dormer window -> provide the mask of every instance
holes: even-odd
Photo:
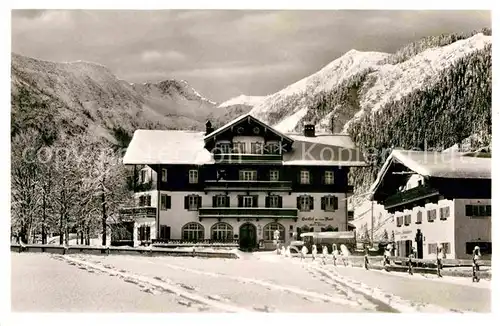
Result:
[[[233,145],[233,152],[236,153],[242,154],[246,152],[245,149],[245,143],[243,142],[235,142]]]
[[[251,153],[254,154],[262,154],[263,152],[263,143],[261,142],[252,142],[251,145]]]

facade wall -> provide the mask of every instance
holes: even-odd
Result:
[[[455,233],[455,250],[459,259],[470,259],[471,255],[466,253],[466,242],[492,242],[491,231],[491,216],[477,217],[473,217],[473,218],[466,216],[465,205],[491,205],[491,199],[455,199],[454,202],[455,218],[456,222]],[[485,255],[483,251],[483,258],[491,258],[491,255]]]
[[[412,210],[399,211],[394,214],[394,227],[395,241],[401,249],[396,254],[406,253],[406,248],[401,248],[405,243],[403,242],[411,240],[411,246],[416,247],[415,236],[419,228],[423,237],[423,259],[436,259],[436,253],[434,249],[434,244],[443,243],[448,243],[449,251],[446,256],[452,259],[456,257],[455,244],[455,235],[454,230],[455,226],[454,215],[454,203],[450,200],[439,200],[437,204],[430,203],[423,206],[414,207]],[[397,217],[406,215],[411,213],[411,223],[405,226],[403,221],[403,226],[397,227]],[[449,207],[450,211],[450,216],[445,220],[441,220],[440,211],[440,207]],[[427,211],[436,209],[436,217],[433,222],[429,222],[427,218]],[[421,224],[417,224],[417,212],[422,211],[422,219]],[[432,249],[429,254],[429,247]]]
[[[289,242],[292,238],[292,233],[295,232],[297,227],[307,226],[314,227],[315,231],[320,231],[321,227],[331,226],[341,231],[347,230],[346,221],[346,207],[345,194],[337,193],[315,193],[310,195],[314,197],[314,209],[308,212],[303,212],[299,211],[297,222],[292,219],[280,219],[277,221],[285,227],[285,242]],[[163,191],[161,193],[171,196],[171,209],[160,211],[160,225],[165,225],[171,228],[170,239],[182,239],[182,227],[189,222],[196,222],[201,224],[204,228],[205,239],[210,239],[211,235],[210,230],[213,225],[219,222],[216,218],[205,218],[199,221],[197,210],[191,211],[184,208],[184,197],[188,195],[199,195],[202,199],[202,207],[212,207],[212,197],[219,194],[224,196],[225,192],[210,192],[206,194],[203,192],[187,192],[177,191],[173,192]],[[239,234],[239,230],[240,226],[246,223],[251,223],[257,227],[257,236],[260,241],[263,237],[263,229],[265,225],[275,221],[271,218],[260,218],[258,222],[255,218],[246,218],[242,217],[238,222],[236,218],[222,218],[220,222],[226,222],[232,226],[234,234]],[[326,212],[321,209],[321,197],[326,195],[336,195],[339,199],[338,209],[334,212]],[[273,192],[272,194],[282,195],[283,201],[283,208],[297,208],[296,198],[304,193],[295,193]],[[238,203],[237,195],[246,195],[246,192],[230,192],[229,194],[231,207],[237,207]],[[251,192],[250,195],[258,195],[258,207],[265,207],[265,197],[269,194],[266,192]]]

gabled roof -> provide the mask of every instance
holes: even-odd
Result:
[[[136,130],[124,156],[123,161],[124,164],[210,164],[214,162],[210,152],[204,148],[204,140],[203,142],[204,133],[200,132],[172,130]]]
[[[460,179],[491,179],[491,158],[471,156],[467,153],[453,151],[443,152],[419,151],[402,150],[396,149],[391,152],[378,174],[377,178],[370,188],[371,199],[379,187],[390,167],[394,163],[399,163],[405,166],[412,171],[425,177]]]
[[[268,129],[277,135],[278,135],[291,142],[294,142],[291,138],[259,120],[254,117],[248,113],[243,115],[242,115],[220,127],[204,137],[205,141],[227,130],[232,126],[237,124],[242,121],[249,118],[263,127]]]

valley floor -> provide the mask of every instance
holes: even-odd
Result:
[[[358,268],[335,267],[331,264],[323,265],[318,262],[302,262],[296,258],[288,258],[267,252],[263,253],[241,253],[241,259],[214,259],[166,257],[67,255],[12,253],[12,312],[19,312],[345,312],[392,312],[403,311],[442,312],[453,310],[490,311],[491,290],[487,281],[476,285],[449,281],[438,281],[422,277],[411,278],[375,271],[368,271]]]

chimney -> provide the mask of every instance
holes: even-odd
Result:
[[[315,125],[311,123],[307,123],[305,124],[304,125],[304,136],[309,137],[315,137]]]
[[[213,132],[215,130],[212,127],[212,125],[210,121],[208,119],[205,125],[206,127],[206,131],[205,135],[207,135]]]

